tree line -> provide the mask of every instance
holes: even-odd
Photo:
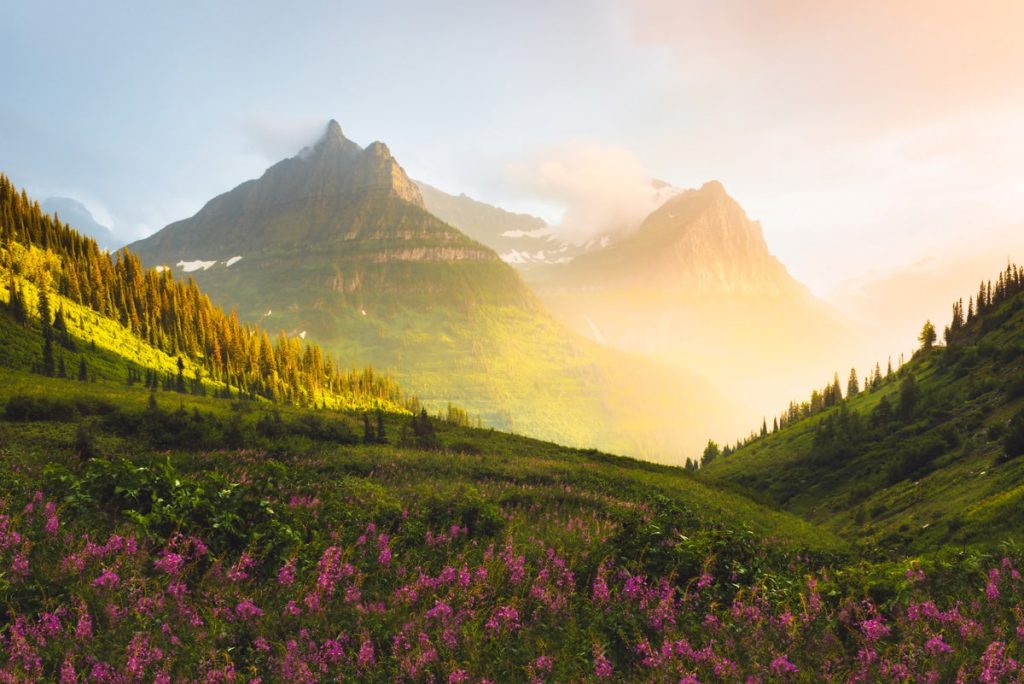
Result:
[[[124,248],[112,255],[100,249],[96,242],[46,213],[22,189],[20,193],[6,176],[0,173],[0,256],[11,274],[9,306],[16,320],[26,321],[30,313],[15,276],[25,277],[40,289],[40,319],[44,331],[42,372],[52,375],[60,374],[53,358],[53,344],[64,339],[56,335],[64,321],[52,317],[48,299],[50,290],[102,315],[118,321],[139,338],[171,356],[189,358],[201,368],[205,377],[233,389],[239,396],[264,397],[271,400],[304,405],[318,405],[329,395],[369,402],[407,403],[395,381],[371,368],[344,370],[316,344],[288,336],[282,331],[272,340],[268,332],[254,325],[241,324],[235,311],[227,313],[213,304],[191,278],[177,280],[169,270],[144,269],[138,257]],[[28,264],[21,258],[34,249],[40,250],[43,256]]]

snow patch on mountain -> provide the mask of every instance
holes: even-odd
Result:
[[[516,238],[545,238],[550,241],[555,239],[546,226],[532,230],[507,230],[501,233],[501,237]]]
[[[191,261],[186,261],[182,260],[177,263],[176,266],[181,267],[185,273],[189,273],[197,271],[201,269],[205,271],[214,266],[217,262],[216,260],[210,261],[197,260]]]

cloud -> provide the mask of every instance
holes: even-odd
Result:
[[[273,163],[295,155],[304,147],[312,145],[323,135],[328,118],[307,116],[286,118],[257,115],[246,119],[242,128],[247,147],[251,152],[260,156],[268,162]]]
[[[658,204],[658,194],[652,184],[652,175],[633,154],[621,147],[588,141],[575,141],[541,148],[525,160],[507,165],[507,179],[523,194],[554,202],[564,208],[560,222],[552,228],[563,239],[579,243],[608,232],[634,229]]]

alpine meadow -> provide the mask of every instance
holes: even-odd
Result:
[[[1024,5],[1006,0],[882,3],[625,0],[501,3],[328,2],[144,5],[15,1],[0,24],[0,57],[9,65],[0,114],[0,683],[122,684],[382,682],[503,683],[1024,682],[1024,85]]]

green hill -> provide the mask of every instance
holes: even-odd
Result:
[[[1010,538],[1019,539],[1024,523],[1024,440],[1024,280],[1018,267],[1009,267],[994,283],[983,284],[978,314],[972,297],[965,312],[962,301],[956,303],[945,346],[926,346],[889,378],[878,377],[871,388],[802,419],[794,406],[783,417],[783,429],[753,440],[726,456],[717,457],[700,470],[705,480],[742,487],[847,538],[884,548],[922,551],[946,545],[990,544]],[[801,410],[811,412],[810,403]]]

